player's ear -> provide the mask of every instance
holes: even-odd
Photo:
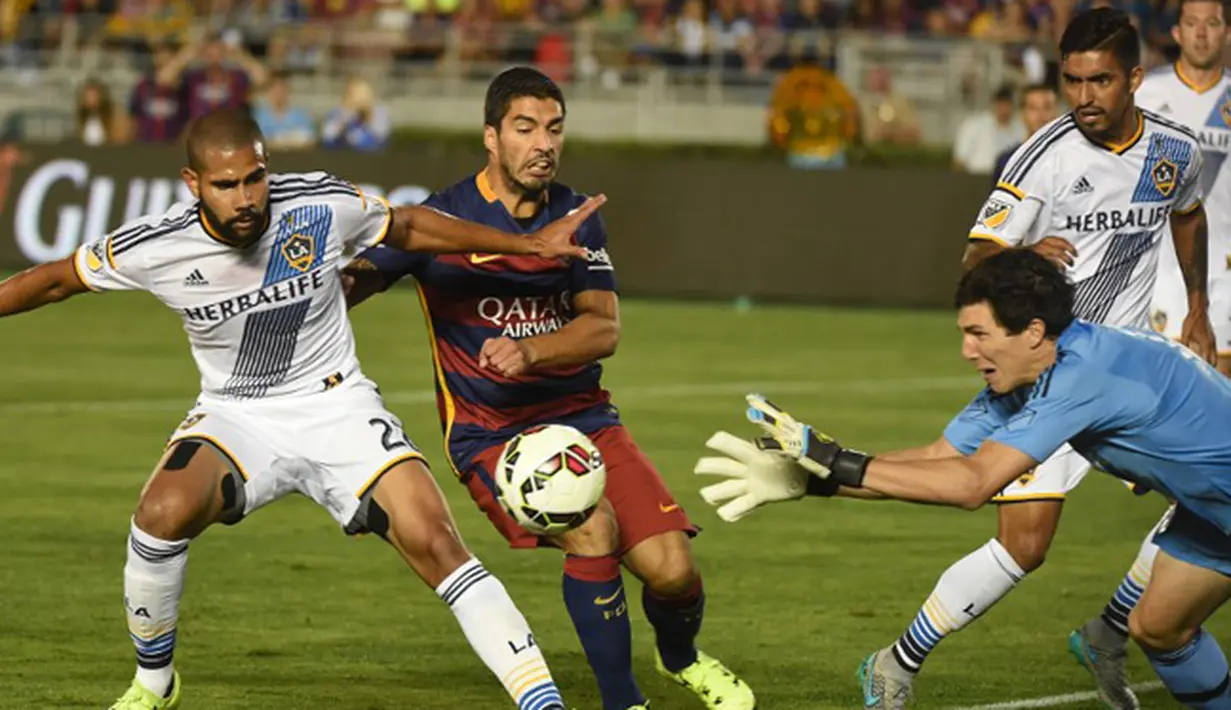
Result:
[[[484,143],[486,150],[490,153],[496,153],[498,142],[498,136],[497,129],[490,125],[485,125],[484,130]]]
[[[1046,339],[1047,333],[1047,328],[1045,323],[1039,318],[1034,318],[1028,325],[1026,331],[1029,337],[1029,341],[1032,348],[1040,346]]]
[[[1174,42],[1178,45],[1180,41],[1180,34],[1179,27],[1178,23],[1171,27],[1170,31],[1170,35]]]
[[[187,167],[181,168],[181,176],[194,198],[200,199],[199,178],[198,173]]]
[[[1143,80],[1145,71],[1141,65],[1137,65],[1129,72],[1129,80],[1130,90],[1133,94],[1139,89]]]

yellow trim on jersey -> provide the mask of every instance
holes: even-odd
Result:
[[[87,281],[84,275],[79,262],[80,256],[79,252],[73,254],[72,263],[75,275],[87,289],[93,292],[100,292],[100,289],[95,287]],[[89,245],[82,245],[79,249],[88,249]]]
[[[362,499],[381,478],[397,466],[408,461],[421,461],[427,463],[426,459],[421,453],[415,452],[394,458],[383,466],[364,483],[356,493],[356,498]]]
[[[230,243],[214,230],[205,215],[198,210],[198,220],[209,237],[217,241],[230,246]]]
[[[111,237],[106,237],[106,248],[105,252],[108,263],[113,270],[117,269],[112,249],[113,249],[113,241]]]
[[[169,440],[164,448],[164,451],[177,443],[182,441],[196,439],[206,441],[218,449],[229,461],[245,482],[250,480],[239,461],[233,454],[214,437],[210,435],[201,433],[189,433]]]
[[[1183,72],[1179,60],[1174,63],[1174,70],[1177,77],[1184,86],[1199,94],[1205,93],[1216,86],[1222,81],[1224,73],[1224,67],[1220,66],[1218,76],[1210,82],[1203,86],[1197,84],[1186,76]]]
[[[1006,182],[1001,181],[996,184],[995,189],[999,189],[1009,193],[1021,200],[1025,199],[1025,194],[1021,189]]]
[[[478,173],[475,179],[477,188],[485,200],[489,203],[493,203],[497,201],[498,197],[492,188],[486,174],[486,168]]]
[[[1135,131],[1131,138],[1125,142],[1121,144],[1102,143],[1103,146],[1117,155],[1122,154],[1130,149],[1139,141],[1143,134],[1145,122],[1144,117],[1139,109],[1136,113],[1138,123]]]
[[[1047,494],[1019,494],[1004,496],[997,496],[992,498],[990,502],[1016,502],[1048,501],[1057,500],[1062,501],[1066,499],[1066,494],[1058,493],[1049,493]]]
[[[428,331],[428,338],[438,385],[444,401],[445,409],[445,422],[444,441],[445,459],[458,478],[462,475],[452,458],[449,451],[449,444],[456,411],[452,395],[449,391],[438,351],[436,338],[428,304],[422,285],[417,284],[416,288]]]
[[[385,221],[379,238],[371,246],[375,247],[385,241],[390,233],[393,225],[393,209],[389,204],[386,199],[378,196],[377,198],[385,205],[386,209]]]
[[[1181,216],[1190,214],[1197,210],[1198,208],[1202,207],[1203,203],[1201,200],[1197,200],[1192,206],[1185,210],[1176,209],[1172,212]]]
[[[998,244],[1003,247],[1007,248],[1010,246],[1007,241],[999,237],[993,235],[980,232],[971,232],[968,237],[969,240],[980,240],[991,241]]]

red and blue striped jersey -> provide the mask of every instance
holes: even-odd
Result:
[[[479,366],[478,357],[485,340],[503,336],[517,340],[558,330],[574,317],[573,300],[577,293],[596,290],[616,291],[616,282],[601,218],[597,213],[581,225],[575,239],[589,251],[586,259],[573,259],[570,263],[527,256],[476,254],[430,255],[380,247],[367,250],[357,257],[370,262],[383,277],[385,289],[407,275],[415,278],[433,350],[438,405],[450,460],[458,473],[469,471],[473,457],[491,446],[501,444],[530,425],[547,422],[566,423],[588,433],[618,423],[618,414],[601,382],[602,367],[597,361],[574,367],[540,370],[511,378]],[[431,195],[424,205],[461,218],[516,234],[535,232],[583,203],[585,197],[560,184],[552,184],[545,206],[531,219],[515,219],[490,189],[484,172]]]

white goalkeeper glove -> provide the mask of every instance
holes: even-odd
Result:
[[[809,473],[788,457],[762,450],[752,443],[720,430],[707,441],[707,447],[726,455],[722,457],[704,457],[697,461],[694,474],[726,476],[728,480],[706,486],[700,492],[706,502],[717,507],[718,516],[728,522],[735,522],[766,503],[800,499],[807,493]]]
[[[831,437],[797,421],[790,415],[759,394],[750,394],[745,397],[748,404],[747,415],[748,419],[762,428],[769,437],[756,440],[761,449],[776,451],[799,464],[817,477],[850,487],[860,487],[871,457],[859,451],[843,448]]]

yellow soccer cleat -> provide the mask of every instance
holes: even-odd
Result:
[[[710,710],[753,710],[757,707],[755,697],[749,686],[719,661],[699,651],[697,661],[677,673],[672,672],[666,669],[657,650],[655,656],[657,670],[663,675],[696,694]]]
[[[181,684],[178,672],[173,675],[171,696],[165,697],[160,697],[150,691],[134,679],[128,691],[111,706],[108,710],[173,710],[179,707],[181,699]]]

